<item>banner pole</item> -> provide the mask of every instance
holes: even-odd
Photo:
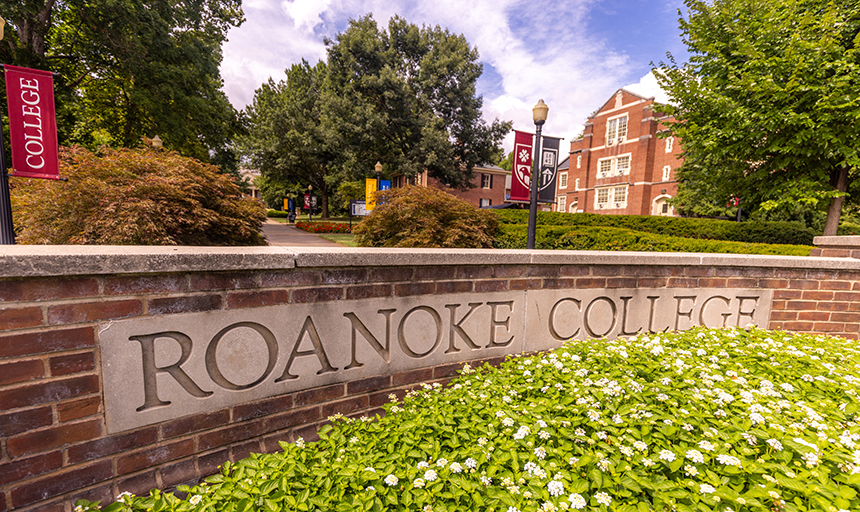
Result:
[[[5,144],[2,127],[0,127],[0,245],[14,245],[15,241],[14,224],[13,224],[9,181],[5,153]]]

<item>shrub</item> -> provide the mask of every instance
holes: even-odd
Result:
[[[269,208],[266,212],[267,217],[272,218],[288,218],[291,212],[287,211],[282,211],[270,209]]]
[[[314,222],[298,221],[295,225],[296,228],[309,232],[316,233],[350,233],[352,232],[350,224],[338,222]]]
[[[482,210],[441,190],[429,187],[408,186],[383,192],[381,198],[374,211],[353,229],[358,244],[362,246],[389,247],[456,248],[477,248],[492,247],[494,236],[498,226],[495,211]]]
[[[25,244],[239,245],[265,245],[260,230],[265,218],[265,209],[260,201],[243,196],[238,185],[215,167],[173,152],[146,148],[113,150],[104,148],[98,155],[80,147],[62,148],[60,156],[60,174],[68,178],[68,183],[34,179],[13,179],[12,200],[18,242]]]
[[[736,242],[687,238],[660,235],[620,228],[580,226],[539,226],[536,231],[535,244],[536,249],[549,249],[619,251],[672,252],[722,253],[809,256],[812,247],[806,246]],[[495,243],[496,248],[526,248],[527,226],[517,225],[503,225]]]
[[[812,230],[797,223],[781,222],[738,222],[707,219],[652,216],[583,214],[571,214],[560,212],[538,212],[537,226],[563,225],[570,226],[601,226],[622,228],[651,233],[689,238],[758,243],[804,245],[811,245],[815,234]],[[527,224],[528,212],[521,210],[502,210],[500,214],[500,222],[504,224]]]
[[[725,512],[732,511],[841,512],[860,509],[857,487],[860,482],[858,350],[852,340],[760,330],[698,328],[682,333],[641,334],[632,339],[572,341],[553,353],[514,356],[497,368],[486,366],[476,371],[467,366],[447,390],[433,385],[408,393],[403,403],[388,403],[386,417],[377,420],[333,418],[333,425],[322,427],[318,443],[282,443],[282,453],[256,454],[235,464],[224,463],[221,473],[192,488],[179,487],[190,495],[186,501],[154,490],[149,497],[123,496],[122,510],[158,510],[238,512],[242,510],[373,511],[387,510],[536,512],[542,510]]]

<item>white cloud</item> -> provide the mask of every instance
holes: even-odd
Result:
[[[315,27],[323,22],[320,15],[327,10],[332,0],[285,0],[281,5],[288,16],[293,19],[296,28],[312,31]]]
[[[669,99],[668,95],[659,85],[652,71],[642,77],[638,83],[625,86],[625,88],[635,93],[645,97],[654,97],[656,102],[663,103],[668,103]]]

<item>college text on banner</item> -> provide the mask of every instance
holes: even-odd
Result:
[[[10,125],[10,143],[12,154],[13,176],[59,180],[57,131],[53,87],[53,77],[51,72],[8,65],[4,65],[8,108]]]
[[[513,173],[511,186],[510,201],[528,202],[530,199],[530,184],[532,157],[533,141],[533,134],[517,131],[515,133],[513,167]]]
[[[544,137],[542,139],[542,145],[539,180],[539,194],[538,201],[542,203],[555,203],[556,182],[559,150],[560,138]]]

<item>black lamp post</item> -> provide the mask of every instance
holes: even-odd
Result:
[[[377,191],[381,190],[381,171],[383,170],[383,166],[380,161],[375,164],[376,181]]]
[[[535,145],[536,147],[532,173],[530,179],[530,203],[527,242],[527,249],[535,249],[535,243],[536,219],[537,209],[541,152],[541,129],[547,118],[548,107],[541,98],[533,109],[533,118],[536,128]]]
[[[308,194],[308,207],[309,211],[308,215],[309,217],[309,222],[312,222],[313,204],[312,185],[309,185],[308,188],[309,193]]]

